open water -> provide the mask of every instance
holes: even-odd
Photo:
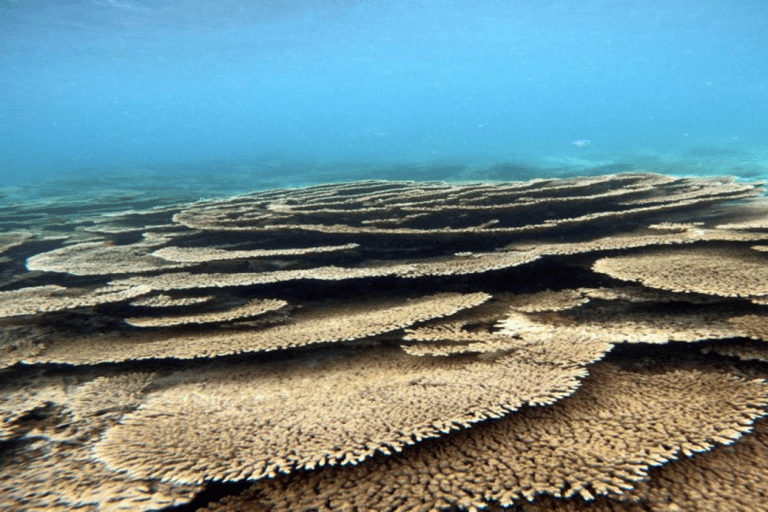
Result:
[[[92,196],[121,192],[206,197],[263,188],[369,178],[402,179],[507,180],[645,169],[680,174],[733,174],[750,179],[768,175],[768,4],[763,0],[502,0],[273,0],[204,2],[200,0],[1,0],[0,9],[0,193],[7,200],[67,195]]]

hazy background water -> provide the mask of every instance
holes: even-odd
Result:
[[[348,179],[523,179],[572,173],[638,169],[695,174],[768,175],[768,3],[764,0],[507,0],[379,0],[269,0],[204,2],[199,0],[0,0],[0,185],[10,197],[126,189],[180,192],[198,197],[257,188]]]

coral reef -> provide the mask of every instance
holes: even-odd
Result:
[[[18,510],[155,510],[193,506],[215,511],[664,510],[765,510],[766,453],[768,302],[768,204],[761,184],[722,178],[682,178],[657,174],[630,173],[521,182],[469,183],[365,181],[263,191],[223,199],[145,204],[130,197],[112,198],[108,206],[73,203],[60,211],[34,204],[2,205],[0,247],[0,508]]]

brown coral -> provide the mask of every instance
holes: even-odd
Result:
[[[159,294],[151,296],[142,297],[130,302],[130,305],[138,307],[155,308],[169,308],[202,304],[213,300],[216,296],[210,295],[183,297],[174,297],[164,294]]]
[[[10,317],[55,312],[70,309],[84,308],[102,304],[121,302],[147,294],[151,291],[150,287],[145,285],[131,286],[106,286],[92,290],[75,288],[68,288],[57,285],[45,285],[0,292],[0,317]]]
[[[125,318],[127,324],[137,327],[164,327],[193,324],[220,323],[262,315],[269,312],[278,310],[288,305],[286,301],[274,299],[255,299],[243,305],[222,311],[199,312],[181,315],[153,317],[152,316]]]
[[[701,308],[693,305],[670,308],[654,303],[642,303],[617,301],[592,303],[575,310],[550,313],[530,313],[512,312],[498,323],[499,333],[532,341],[544,336],[595,336],[612,343],[667,343],[671,341],[682,341],[693,342],[705,339],[720,339],[740,336],[742,332],[731,323],[733,313],[738,310],[731,306]]]
[[[593,266],[594,270],[618,279],[640,282],[647,286],[678,292],[692,292],[729,297],[768,295],[768,275],[764,271],[766,264],[766,258],[756,252],[736,247],[697,247],[688,249],[658,249],[630,255],[604,258],[597,261]]]
[[[737,342],[727,341],[708,343],[702,347],[701,351],[706,354],[713,353],[728,357],[735,357],[744,360],[752,360],[768,362],[768,344],[760,341],[745,341],[741,340]]]
[[[354,509],[480,507],[521,502],[541,492],[564,495],[642,493],[648,466],[737,438],[765,404],[764,384],[731,379],[731,374],[753,374],[756,363],[724,359],[739,369],[701,367],[701,340],[724,340],[715,354],[752,354],[749,337],[763,337],[765,253],[748,247],[767,239],[761,184],[721,178],[681,178],[651,174],[631,173],[510,183],[430,183],[370,181],[262,191],[240,196],[191,203],[158,198],[142,203],[130,196],[107,194],[109,205],[90,199],[2,206],[0,228],[7,230],[0,283],[0,365],[7,365],[0,388],[0,456],[20,461],[17,472],[3,476],[9,508],[154,508],[188,501],[202,487],[168,483],[257,478],[289,471],[251,493],[284,508],[306,504]],[[656,357],[628,370],[616,365],[653,349],[680,362],[660,369]],[[586,389],[566,400],[589,371]],[[614,279],[641,281],[646,286],[621,284]],[[594,363],[609,351],[610,364]],[[713,405],[723,392],[728,404]]]
[[[337,464],[355,464],[377,452],[388,454],[401,451],[404,446],[513,411],[525,403],[544,404],[571,393],[584,373],[582,366],[602,356],[611,345],[579,343],[572,339],[566,344],[554,343],[489,359],[459,358],[414,358],[392,349],[370,349],[364,352],[338,353],[264,365],[242,364],[172,376],[171,381],[183,381],[151,396],[138,412],[124,419],[121,425],[108,431],[103,441],[96,446],[96,454],[115,469],[126,470],[135,476],[191,483],[206,480],[254,479],[303,468]],[[241,454],[236,460],[229,455]]]
[[[151,255],[170,261],[185,263],[197,263],[238,259],[261,258],[280,256],[299,256],[309,254],[345,251],[357,248],[359,244],[352,243],[343,245],[303,248],[299,249],[279,249],[267,250],[263,249],[249,250],[225,250],[210,248],[190,248],[168,247],[154,251]]]
[[[244,273],[174,273],[148,277],[131,277],[110,282],[110,286],[123,288],[140,286],[155,291],[162,291],[206,288],[239,287],[302,280],[340,281],[381,277],[415,278],[429,276],[442,276],[476,274],[523,265],[535,261],[541,256],[537,251],[502,251],[490,253],[477,253],[461,254],[445,257],[400,261],[396,263],[378,264],[362,267],[348,267],[326,266],[302,269]]]
[[[60,272],[78,275],[109,275],[127,273],[143,273],[188,266],[188,264],[176,262],[170,263],[164,259],[148,254],[148,249],[143,247],[130,245],[122,246],[99,242],[89,242],[64,247],[30,257],[27,261],[27,268],[32,271]]]
[[[203,488],[190,485],[184,486],[136,480],[125,475],[107,470],[103,464],[93,461],[88,445],[74,446],[70,443],[47,443],[36,441],[4,455],[14,460],[12,464],[4,463],[0,469],[0,508],[7,510],[44,510],[49,511],[90,510],[95,511],[113,509],[154,510],[190,502]]]
[[[416,186],[411,183],[369,182],[332,187],[322,186],[241,196],[230,201],[220,201],[196,205],[173,216],[176,222],[194,229],[247,231],[304,230],[326,233],[350,233],[413,235],[440,235],[470,233],[496,234],[545,230],[564,225],[575,225],[611,217],[619,218],[685,206],[753,196],[753,186],[728,180],[677,180],[658,175],[627,174],[557,180],[539,180],[518,184],[469,184],[460,186],[436,183]],[[514,213],[521,210],[537,212],[545,208],[567,210],[575,201],[588,209],[591,205],[610,202],[610,208],[577,216],[559,215],[552,218],[545,216],[536,222],[521,226]],[[381,227],[366,223],[367,218],[381,219],[385,214],[388,221]],[[654,187],[667,188],[667,195],[651,194]]]
[[[430,440],[390,457],[378,456],[356,467],[326,468],[307,475],[290,476],[256,483],[253,490],[277,511],[330,510],[353,508],[361,510],[436,510],[451,506],[484,508],[489,501],[507,505],[544,493],[565,497],[580,495],[588,499],[601,494],[622,494],[647,477],[649,468],[680,456],[708,450],[715,444],[729,444],[748,431],[753,420],[764,413],[760,408],[768,402],[768,388],[763,381],[743,381],[713,369],[664,369],[653,371],[629,371],[607,364],[593,367],[590,378],[573,396],[546,408],[530,408],[498,420],[487,422],[445,438]],[[248,503],[240,503],[240,510],[248,510]]]
[[[739,335],[758,340],[768,341],[768,315],[764,312],[757,314],[740,315],[729,318],[728,321],[734,328]]]
[[[440,293],[431,296],[408,298],[390,298],[367,301],[348,301],[314,305],[292,315],[290,322],[265,328],[250,329],[179,332],[175,331],[159,331],[130,333],[118,332],[78,338],[70,335],[49,339],[49,344],[40,353],[23,359],[27,363],[53,362],[73,364],[86,364],[172,357],[186,359],[206,356],[210,357],[248,352],[263,352],[295,347],[354,340],[397,330],[417,322],[452,314],[459,310],[477,305],[488,299],[489,295],[483,293],[463,294]]]
[[[8,441],[0,450],[4,464],[0,464],[0,507],[4,510],[65,510],[154,509],[187,503],[204,488],[192,485],[174,485],[137,479],[111,471],[92,457],[91,448],[105,427],[115,424],[125,412],[132,410],[141,402],[143,392],[153,376],[142,373],[118,373],[89,380],[94,372],[81,372],[79,378],[64,372],[36,372],[32,376],[6,369],[6,376],[15,380],[14,384],[6,383],[0,391],[0,406],[3,425],[15,426]],[[18,388],[12,394],[10,387]]]
[[[604,497],[586,502],[580,499],[560,500],[547,496],[513,510],[521,512],[748,512],[768,510],[768,500],[763,492],[768,482],[768,427],[765,420],[760,420],[755,423],[754,432],[744,435],[735,446],[717,446],[712,451],[681,459],[651,470],[648,481],[638,483],[637,488],[626,494],[623,501]]]
[[[0,253],[3,253],[13,248],[23,244],[28,240],[34,236],[31,232],[25,231],[12,231],[8,232],[0,232]]]

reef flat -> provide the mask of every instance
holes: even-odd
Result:
[[[371,180],[269,190],[210,200],[140,200],[129,197],[67,204],[0,203],[0,507],[17,510],[154,510],[179,508],[224,511],[651,510],[766,510],[768,502],[762,491],[768,479],[768,348],[768,206],[762,183],[723,178],[682,178],[648,172],[527,181],[454,183]]]

